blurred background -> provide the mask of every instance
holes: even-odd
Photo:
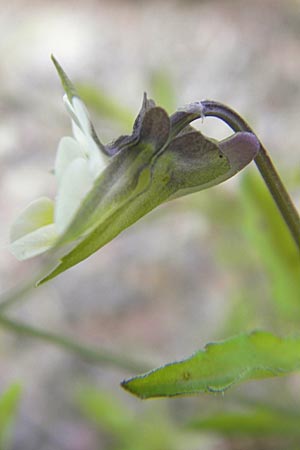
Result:
[[[1,164],[0,215],[1,243],[0,264],[2,301],[8,296],[7,292],[35,277],[40,265],[39,259],[18,263],[8,251],[9,224],[29,202],[42,195],[55,196],[55,184],[51,171],[60,137],[71,134],[70,123],[62,102],[62,89],[49,55],[53,53],[76,85],[89,107],[97,131],[102,141],[107,142],[130,130],[145,91],[170,113],[190,102],[208,98],[228,103],[246,118],[268,149],[296,205],[300,208],[300,79],[300,4],[299,0],[124,1],[50,1],[0,0],[0,152]],[[300,309],[300,275],[299,258],[292,241],[253,165],[240,175],[220,186],[169,203],[155,210],[90,258],[42,287],[28,292],[4,312],[10,317],[40,329],[64,335],[79,342],[138,361],[146,368],[186,357],[209,342],[259,328],[287,336],[299,333]],[[0,435],[3,450],[217,450],[277,449],[294,450],[300,448],[300,374],[279,379],[248,383],[234,388],[221,395],[201,395],[184,399],[163,399],[143,402],[122,391],[118,384],[122,379],[137,374],[136,369],[117,368],[111,364],[91,364],[76,354],[15,332],[3,322],[0,331]],[[226,126],[213,118],[196,125],[209,136],[219,139],[231,134]]]

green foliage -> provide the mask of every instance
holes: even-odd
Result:
[[[204,431],[213,431],[228,436],[250,436],[254,437],[269,436],[277,436],[300,437],[300,414],[284,411],[278,411],[264,407],[258,407],[248,411],[241,411],[217,413],[197,419],[193,419],[188,426],[192,429]]]
[[[208,343],[203,351],[199,351],[189,358],[185,360],[168,364],[145,374],[124,381],[122,385],[125,389],[141,398],[195,394],[201,392],[222,392],[233,385],[245,381],[284,375],[300,368],[300,338],[280,338],[265,332],[258,331],[248,334],[243,334],[218,343]]]
[[[101,117],[105,119],[110,120],[117,124],[127,132],[129,132],[134,121],[134,114],[125,106],[121,105],[119,101],[106,93],[100,87],[89,84],[77,84],[76,86],[79,94],[83,101]],[[162,106],[168,113],[174,112],[176,108],[176,93],[170,77],[166,71],[158,69],[151,74],[149,82],[149,90],[151,94],[151,97],[155,98],[158,104]]]
[[[182,445],[183,441],[187,445],[189,441],[188,433],[178,430],[171,424],[166,411],[157,408],[153,405],[139,413],[128,406],[119,401],[114,394],[101,391],[88,387],[81,390],[77,395],[76,401],[82,414],[92,423],[103,432],[112,438],[112,444],[108,447],[112,449],[133,450],[150,450],[183,449]]]
[[[249,172],[243,178],[241,186],[241,206],[244,212],[243,219],[243,229],[251,247],[251,251],[255,255],[256,261],[267,278],[267,284],[269,292],[269,296],[276,307],[275,311],[278,315],[278,319],[282,322],[286,319],[289,321],[299,321],[300,317],[300,262],[299,253],[283,220],[263,182],[260,177],[256,174]]]
[[[10,437],[10,433],[13,422],[16,415],[21,393],[21,388],[19,384],[13,384],[4,392],[0,398],[0,450],[8,449]]]
[[[112,120],[122,128],[129,132],[132,126],[134,119],[134,115],[128,110],[125,107],[121,106],[119,102],[106,94],[105,92],[98,87],[93,86],[89,84],[81,84],[77,86],[78,92],[83,101],[96,112],[100,116],[104,118]]]
[[[102,429],[111,433],[115,433],[121,437],[125,434],[126,435],[128,427],[132,426],[134,420],[134,416],[131,410],[124,405],[113,395],[103,391],[97,390],[89,386],[90,387],[82,388],[77,394],[76,399],[81,411],[92,423],[101,425]]]
[[[150,88],[151,96],[156,99],[157,103],[166,109],[167,113],[172,113],[177,108],[176,101],[177,96],[175,88],[172,82],[171,76],[167,71],[161,68],[152,72],[150,79]]]

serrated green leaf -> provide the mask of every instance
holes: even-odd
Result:
[[[141,398],[146,398],[167,396],[188,395],[203,392],[222,392],[235,384],[254,379],[258,379],[279,376],[300,369],[300,338],[281,338],[267,332],[256,331],[249,334],[243,334],[218,343],[207,344],[204,350],[199,351],[187,359],[177,362],[171,363],[140,376],[123,381],[122,385],[125,389]]]

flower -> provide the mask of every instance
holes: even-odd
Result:
[[[143,216],[162,203],[177,197],[213,186],[231,177],[253,160],[259,150],[259,142],[253,133],[239,132],[220,143],[206,137],[190,125],[192,121],[202,116],[201,102],[193,103],[169,116],[164,109],[158,106],[144,94],[142,107],[135,121],[132,134],[128,136],[122,136],[105,146],[100,142],[90,121],[86,108],[76,93],[72,84],[55,59],[53,59],[67,94],[64,99],[71,117],[74,138],[66,137],[61,140],[58,148],[55,165],[55,173],[58,184],[58,192],[55,203],[47,198],[42,198],[30,204],[19,217],[12,227],[11,236],[11,250],[21,260],[46,252],[51,254],[60,249],[66,253],[58,260],[50,273],[40,281],[43,282],[66,270],[89,256]]]
[[[11,243],[10,248],[13,254],[20,260],[26,259],[40,254],[50,249],[64,232],[67,228],[85,196],[91,189],[95,180],[107,165],[108,156],[102,150],[102,145],[96,135],[84,103],[76,96],[72,96],[69,100],[66,94],[64,100],[67,109],[71,117],[74,137],[63,137],[59,143],[56,156],[54,172],[57,180],[58,190],[55,202],[47,197],[42,197],[29,204],[19,216],[12,226],[10,236]]]

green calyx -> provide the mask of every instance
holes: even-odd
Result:
[[[123,136],[105,146],[105,153],[110,156],[107,166],[96,179],[91,189],[81,203],[70,224],[51,250],[50,254],[55,257],[67,247],[69,249],[59,260],[53,269],[39,283],[43,283],[83,260],[106,244],[121,232],[156,207],[169,200],[219,184],[232,176],[251,162],[257,153],[260,144],[252,133],[243,132],[237,133],[225,141],[217,142],[208,138],[190,126],[190,122],[201,117],[201,104],[195,103],[169,117],[165,110],[158,106],[144,94],[142,107],[136,119],[131,136]],[[70,101],[75,94],[75,89],[57,61],[52,57]]]

